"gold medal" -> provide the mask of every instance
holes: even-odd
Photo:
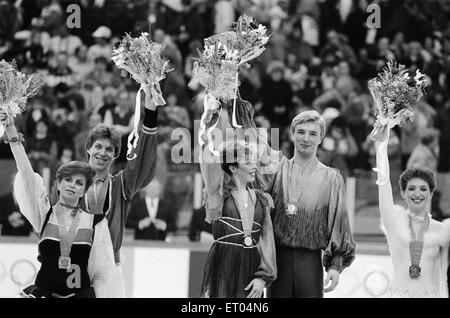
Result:
[[[70,267],[71,263],[71,259],[70,257],[60,256],[58,260],[58,265],[60,269],[68,269]]]
[[[249,237],[245,237],[244,242],[245,246],[249,247],[252,246],[252,238],[248,236]]]

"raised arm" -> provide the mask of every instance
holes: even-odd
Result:
[[[124,193],[128,200],[132,199],[136,192],[149,184],[155,175],[156,166],[158,138],[157,131],[157,112],[152,102],[149,102],[146,98],[145,115],[142,128],[139,134],[139,137],[137,145],[129,155],[134,159],[128,160],[125,168],[122,173],[122,184],[124,187]]]
[[[5,127],[5,132],[18,169],[18,173],[14,181],[14,190],[21,213],[24,215],[33,227],[36,233],[39,234],[42,228],[42,225],[46,215],[50,208],[50,204],[48,198],[42,178],[34,172],[21,141],[12,117],[7,117],[4,115],[0,115]]]
[[[388,148],[390,129],[386,127],[380,141],[376,141],[376,168],[374,169],[377,173],[377,181],[379,196],[379,207],[382,221],[385,228],[389,233],[395,225],[396,220],[392,189],[390,178],[390,171],[388,155]]]
[[[201,151],[200,170],[205,185],[203,192],[203,202],[205,206],[206,216],[206,220],[209,224],[215,219],[221,216],[223,205],[223,181],[224,173],[221,168],[218,157],[214,156],[208,149],[206,144]]]

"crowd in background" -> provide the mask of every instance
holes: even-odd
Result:
[[[158,121],[160,140],[157,178],[163,190],[159,192],[167,200],[167,210],[177,214],[192,197],[193,174],[199,169],[194,163],[173,163],[170,155],[174,145],[181,141],[170,137],[176,127],[186,128],[191,134],[180,140],[194,151],[196,123],[203,110],[203,90],[192,78],[193,63],[203,47],[203,38],[224,31],[242,14],[248,14],[267,27],[271,36],[265,52],[247,69],[239,73],[241,97],[253,103],[255,120],[259,127],[280,128],[281,150],[290,158],[294,149],[289,134],[289,124],[296,113],[308,109],[317,109],[327,120],[328,130],[319,150],[319,158],[325,164],[338,168],[345,177],[370,171],[374,164],[374,145],[366,140],[375,119],[373,102],[367,90],[367,81],[383,69],[388,59],[395,60],[414,72],[418,69],[427,75],[430,84],[418,105],[415,122],[395,129],[390,138],[389,151],[392,170],[398,171],[415,164],[424,165],[442,175],[441,189],[450,188],[450,56],[450,1],[288,0],[0,0],[0,59],[14,60],[24,73],[41,72],[48,83],[38,96],[29,101],[26,113],[18,120],[25,135],[27,152],[35,170],[41,174],[46,168],[52,178],[59,164],[74,160],[86,160],[85,141],[89,130],[100,122],[115,126],[122,134],[122,152],[115,164],[115,171],[126,165],[126,140],[133,127],[135,98],[138,86],[126,73],[117,69],[110,59],[114,46],[126,32],[136,35],[143,31],[150,31],[152,39],[163,46],[163,54],[175,68],[161,84],[167,105],[160,109]],[[367,28],[367,6],[373,3],[379,5],[381,28]],[[67,21],[73,11],[66,12],[67,7],[74,4],[81,8],[80,28],[68,28]],[[11,158],[9,147],[0,146],[0,158]]]

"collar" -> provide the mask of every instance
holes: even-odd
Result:
[[[100,182],[104,183],[111,178],[111,176],[109,173],[105,178],[101,179],[103,178],[94,178],[93,184],[94,183]]]

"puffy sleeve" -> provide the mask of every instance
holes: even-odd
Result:
[[[342,272],[344,268],[350,266],[355,257],[355,245],[351,231],[348,216],[345,199],[345,188],[344,181],[340,173],[336,170],[333,178],[332,183],[328,221],[329,241],[323,256],[323,263],[326,270],[333,269]]]
[[[203,193],[203,203],[205,207],[206,215],[206,221],[210,223],[221,215],[223,204],[223,178],[224,173],[220,165],[219,158],[215,157],[206,146],[202,151],[202,156],[200,164],[201,174],[205,185]]]
[[[33,227],[34,231],[39,235],[46,215],[50,208],[50,204],[43,180],[38,174],[34,172],[28,159],[22,144],[18,143],[12,143],[11,147],[17,166],[18,172],[14,180],[13,191],[21,212],[27,219]]]
[[[270,215],[271,210],[274,206],[273,201],[270,195],[266,193],[264,193],[267,200],[267,204],[265,208],[265,214],[260,236],[260,239],[257,246],[261,258],[261,262],[257,270],[254,274],[255,277],[262,278],[266,283],[266,287],[277,278],[277,268],[276,261],[275,244],[272,223]]]
[[[91,285],[94,289],[97,298],[105,298],[107,294],[107,282],[114,272],[115,266],[112,244],[108,226],[107,219],[105,217],[95,225],[95,231],[93,243],[88,263],[88,272],[91,279]]]

